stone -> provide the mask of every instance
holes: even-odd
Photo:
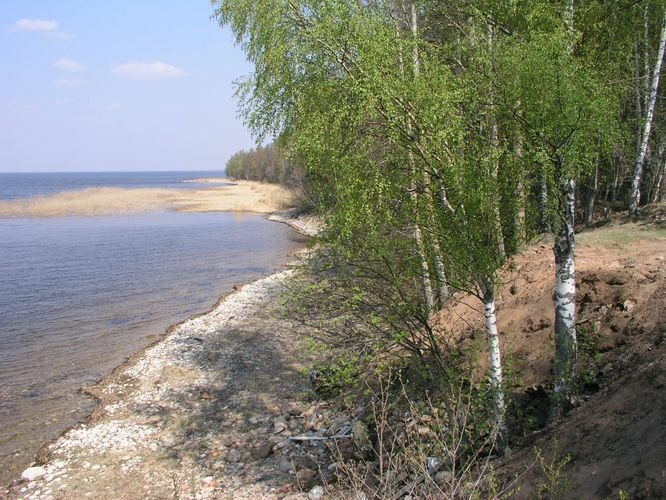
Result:
[[[300,415],[302,411],[298,404],[292,402],[289,403],[285,403],[281,405],[281,411],[282,415],[286,417]]]
[[[440,486],[446,485],[446,484],[450,483],[453,478],[453,474],[449,471],[439,471],[435,476],[435,483]]]
[[[279,464],[279,468],[281,472],[287,473],[293,470],[293,467],[291,459],[287,456],[282,456],[280,459]]]
[[[349,424],[349,419],[345,416],[339,416],[335,418],[334,418],[332,422],[331,423],[331,428],[334,432],[336,431],[345,424]]]
[[[270,456],[273,450],[273,446],[269,443],[261,443],[256,445],[252,448],[251,453],[252,457],[256,459],[264,459]]]
[[[231,463],[235,463],[239,462],[241,458],[241,454],[239,450],[235,449],[230,449],[232,450],[229,450],[224,459]]]
[[[25,469],[21,475],[21,479],[25,481],[33,481],[38,479],[46,475],[46,469],[40,466],[29,467],[29,468]]]
[[[154,416],[149,416],[145,418],[138,421],[138,425],[157,425],[161,423],[162,423],[162,419],[158,416],[156,415],[152,415]]]
[[[366,450],[371,449],[371,444],[368,432],[367,426],[362,422],[357,420],[352,423],[352,432],[353,440],[357,447],[361,450]]]
[[[162,437],[160,441],[163,447],[168,448],[172,448],[175,444],[175,440],[172,436],[168,435]]]
[[[286,420],[283,416],[275,418],[274,420],[273,427],[273,432],[274,434],[278,434],[286,430],[288,427]]]
[[[324,492],[323,488],[320,486],[315,486],[308,492],[307,496],[309,500],[320,500],[323,498]]]
[[[296,479],[298,483],[302,486],[307,487],[314,478],[316,474],[314,471],[308,468],[304,468],[299,470],[296,474]]]

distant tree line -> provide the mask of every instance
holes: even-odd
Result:
[[[235,153],[226,164],[226,175],[233,180],[247,180],[279,184],[291,188],[302,186],[304,175],[303,169],[294,162],[288,159],[280,147],[273,143],[248,150]]]

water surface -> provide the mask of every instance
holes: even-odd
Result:
[[[219,296],[230,291],[233,284],[250,281],[282,268],[294,250],[302,245],[302,238],[284,225],[270,222],[259,216],[224,213],[187,213],[153,212],[147,214],[115,216],[0,219],[0,483],[14,479],[30,461],[41,444],[88,414],[95,403],[77,392],[81,386],[93,384],[132,354],[152,342],[170,325],[211,307]]]

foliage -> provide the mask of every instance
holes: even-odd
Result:
[[[564,469],[572,460],[571,455],[560,456],[558,452],[558,443],[555,439],[550,459],[546,458],[542,450],[538,448],[534,449],[537,464],[544,479],[537,484],[534,492],[535,498],[552,500],[568,498],[568,494],[575,484],[565,476]]]
[[[358,373],[357,363],[410,358],[419,361],[433,378],[447,373],[447,348],[457,342],[432,330],[431,315],[457,291],[472,292],[492,311],[498,268],[525,242],[541,232],[559,232],[554,248],[568,258],[573,272],[574,220],[586,223],[626,205],[629,177],[644,116],[646,86],[659,39],[658,26],[665,7],[663,0],[636,2],[573,2],[566,0],[457,0],[450,3],[428,0],[221,0],[214,2],[219,23],[229,26],[255,69],[237,86],[243,115],[260,142],[271,137],[285,147],[288,158],[297,158],[318,212],[326,224],[313,246],[317,250],[288,305],[298,318],[315,326],[326,344],[355,354],[353,365],[333,364],[329,376],[332,387],[347,383]],[[666,191],[666,134],[653,134],[648,170],[642,185],[657,202]],[[478,394],[501,390],[501,370],[492,370],[486,387]],[[567,323],[574,347],[558,350],[557,359],[575,356],[575,319]],[[490,334],[494,317],[488,312],[489,351],[499,359],[498,336]],[[663,103],[659,104],[655,129],[664,130]],[[503,406],[495,399],[496,422],[503,420]]]

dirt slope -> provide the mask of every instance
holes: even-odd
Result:
[[[549,243],[535,245],[514,258],[501,276],[498,311],[504,358],[510,367],[508,377],[514,389],[514,411],[523,417],[522,423],[513,422],[513,454],[496,465],[505,480],[520,476],[518,497],[529,498],[539,484],[547,482],[542,467],[535,463],[534,447],[539,448],[547,459],[559,464],[568,453],[571,460],[562,470],[557,483],[565,498],[617,498],[621,490],[632,498],[666,498],[666,281],[666,232],[653,226],[641,226],[632,223],[614,225],[580,234],[577,252],[579,371],[582,393],[576,409],[555,427],[544,428],[548,403],[547,394],[552,378],[554,344],[552,328],[553,317],[554,265]],[[483,339],[483,320],[478,299],[460,295],[453,307],[441,312],[438,318],[441,332],[449,338],[467,337],[468,341]]]

